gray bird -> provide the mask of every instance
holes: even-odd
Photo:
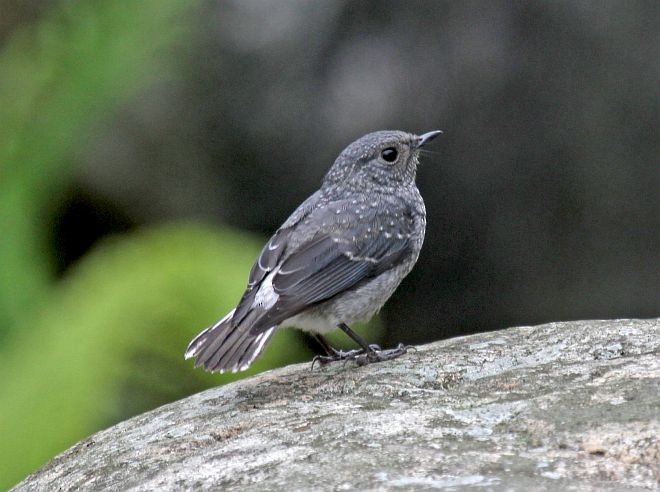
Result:
[[[210,372],[241,371],[247,369],[262,352],[279,326],[297,327],[314,335],[328,355],[314,358],[321,363],[352,358],[360,364],[394,359],[408,350],[404,344],[388,351],[369,344],[349,327],[351,323],[368,319],[378,312],[416,263],[424,238],[426,222],[425,205],[415,183],[420,148],[442,132],[433,130],[420,136],[400,131],[381,131],[368,134],[349,145],[338,157],[324,179],[321,188],[301,204],[268,241],[251,270],[247,287],[238,305],[218,322],[200,333],[190,343],[185,354],[186,358],[196,357],[195,367],[202,366]],[[333,349],[323,335],[339,327],[359,345],[361,349],[345,352]]]

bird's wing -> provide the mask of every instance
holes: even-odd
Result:
[[[289,239],[293,232],[293,228],[301,221],[307,217],[314,209],[314,204],[318,202],[318,191],[306,200],[296,209],[282,226],[277,230],[264,247],[252,268],[249,277],[247,287],[237,307],[231,322],[232,327],[236,327],[245,317],[251,310],[256,294],[261,284],[267,275],[280,263],[284,256]]]
[[[411,235],[413,231],[413,219],[405,216],[403,220],[389,222],[389,217],[380,217],[375,213],[350,227],[332,227],[331,220],[336,226],[345,223],[341,214],[335,214],[337,209],[320,212],[325,216],[314,218],[320,223],[326,223],[326,229],[320,231],[310,240],[283,257],[272,270],[276,272],[270,279],[274,293],[278,295],[277,301],[251,329],[254,334],[283,321],[310,306],[333,297],[367,279],[372,278],[397,265],[405,258],[412,248]],[[380,231],[381,223],[389,224]]]
[[[282,297],[289,297],[301,303],[308,305],[330,298],[368,277],[374,277],[398,264],[401,257],[410,249],[410,239],[400,236],[392,236],[388,238],[381,234],[364,238],[353,243],[336,242],[337,238],[332,236],[323,236],[307,244],[284,262],[273,279],[274,291]]]

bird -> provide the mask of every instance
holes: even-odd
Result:
[[[195,358],[195,367],[201,367],[210,372],[237,372],[246,370],[263,351],[279,327],[295,327],[313,335],[327,355],[317,355],[312,363],[324,364],[339,360],[354,360],[360,365],[394,359],[407,352],[409,346],[401,344],[389,351],[369,344],[349,326],[354,323],[368,320],[379,311],[417,261],[424,239],[426,224],[425,204],[415,182],[421,148],[443,132],[436,130],[419,135],[397,130],[385,130],[367,134],[347,146],[337,158],[323,179],[321,187],[297,208],[267,242],[251,269],[246,289],[236,307],[218,321],[194,337],[187,347],[185,359]],[[341,351],[331,346],[324,335],[339,328],[359,345],[360,349]]]

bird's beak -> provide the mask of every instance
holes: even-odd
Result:
[[[417,143],[416,148],[420,148],[422,147],[427,143],[435,138],[439,135],[443,133],[443,132],[439,130],[434,130],[436,131],[431,131],[424,134],[418,137],[418,139],[419,139]]]

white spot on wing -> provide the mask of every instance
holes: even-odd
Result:
[[[252,307],[258,306],[266,310],[270,309],[275,304],[279,298],[279,296],[274,290],[272,283],[273,276],[277,274],[279,269],[276,269],[269,273],[262,282],[256,294]]]

